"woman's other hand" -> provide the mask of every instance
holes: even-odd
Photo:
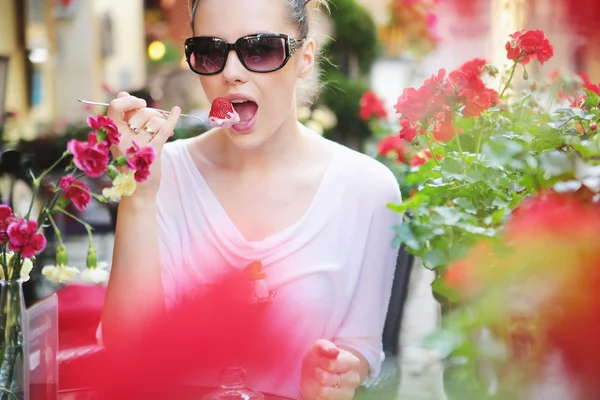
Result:
[[[340,348],[330,341],[324,340],[317,340],[303,359],[301,383],[302,399],[307,400],[349,400],[353,398],[356,390],[361,385],[361,362],[359,358],[349,351]]]

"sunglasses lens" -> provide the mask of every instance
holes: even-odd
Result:
[[[189,61],[192,68],[197,72],[203,74],[210,74],[219,71],[225,64],[227,53],[227,43],[222,40],[214,38],[196,38],[190,46]]]
[[[265,72],[278,69],[283,63],[286,57],[285,38],[273,37],[259,37],[248,38],[244,39],[239,45],[239,50],[247,67],[252,70]]]

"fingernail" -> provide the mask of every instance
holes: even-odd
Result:
[[[180,113],[181,111],[180,107],[176,106],[174,106],[171,111],[173,113]]]

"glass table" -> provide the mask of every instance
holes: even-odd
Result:
[[[191,386],[189,387],[180,387],[174,390],[170,390],[169,393],[162,397],[160,393],[154,393],[160,398],[178,400],[201,400],[202,396],[216,389],[212,387],[199,387]],[[92,388],[83,388],[79,389],[63,390],[58,392],[58,400],[105,400],[110,398],[110,396],[103,395],[98,389]],[[265,400],[294,400],[294,399],[267,393],[263,393],[265,397]]]

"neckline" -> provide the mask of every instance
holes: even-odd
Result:
[[[231,219],[226,211],[208,184],[203,175],[194,162],[186,142],[182,140],[181,146],[190,168],[190,172],[193,178],[200,186],[201,197],[200,200],[207,205],[206,217],[215,228],[216,233],[224,237],[229,241],[244,247],[257,250],[264,247],[269,247],[281,242],[287,241],[304,222],[312,215],[320,201],[321,197],[325,195],[330,182],[334,179],[338,170],[336,166],[339,156],[340,151],[335,142],[332,142],[332,157],[311,200],[309,205],[300,218],[293,224],[277,232],[258,240],[248,240]]]

